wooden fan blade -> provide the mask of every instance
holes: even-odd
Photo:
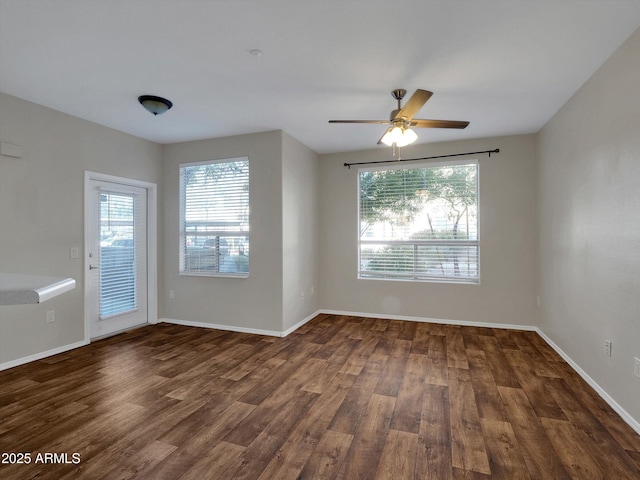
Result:
[[[433,94],[432,92],[424,90],[418,89],[414,93],[410,98],[402,109],[395,115],[394,119],[402,119],[409,120],[413,119],[413,117],[422,107],[429,99]]]
[[[354,123],[373,124],[389,124],[392,122],[385,120],[329,120],[329,123]]]
[[[410,126],[414,127],[423,128],[441,128],[462,129],[466,128],[469,124],[469,121],[462,121],[440,120],[417,119],[410,122]]]

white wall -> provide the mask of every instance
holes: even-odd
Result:
[[[540,280],[541,306],[540,325],[545,333],[634,418],[640,421],[640,378],[633,377],[633,357],[640,357],[640,38],[639,29],[596,73],[549,122],[540,133]],[[605,355],[605,339],[613,340],[613,354],[610,358]]]
[[[282,158],[283,162],[282,173],[283,241],[283,321],[282,330],[286,331],[316,311],[321,307],[317,290],[320,284],[318,265],[318,190],[317,186],[318,160],[317,154],[285,133],[283,137]]]
[[[282,300],[283,273],[282,254],[282,131],[269,132],[168,145],[164,147],[164,259],[164,290],[158,295],[161,299],[161,317],[191,322],[205,323],[276,332],[281,332],[283,311]],[[221,159],[248,156],[250,167],[250,273],[247,279],[179,275],[179,163]],[[174,290],[175,299],[168,299],[168,290]]]
[[[0,94],[0,141],[23,146],[24,158],[0,157],[0,271],[75,278],[77,287],[70,292],[39,305],[0,306],[0,364],[79,342],[84,339],[83,238],[84,171],[87,170],[159,183],[162,177],[161,147],[153,143],[4,94]],[[56,322],[45,323],[46,310],[56,310]],[[72,246],[80,249],[80,259],[70,259],[69,250]]]
[[[537,320],[536,296],[537,292],[536,241],[536,151],[534,134],[457,142],[421,145],[401,149],[404,159],[500,148],[501,152],[489,158],[485,155],[469,156],[480,161],[480,246],[481,280],[480,285],[376,280],[358,280],[357,275],[357,167],[345,168],[343,163],[386,160],[390,158],[390,148],[320,156],[320,249],[323,305],[331,310],[427,318],[509,324],[534,325]]]

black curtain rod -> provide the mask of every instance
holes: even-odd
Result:
[[[500,151],[498,148],[493,150],[489,150],[472,152],[452,154],[435,156],[416,158],[410,159],[404,159],[388,160],[367,162],[349,163],[344,163],[344,166],[350,168],[354,165],[366,165],[370,164],[391,163],[424,160],[443,158],[460,156],[480,154],[488,154],[489,157],[491,157],[491,153],[499,153]]]

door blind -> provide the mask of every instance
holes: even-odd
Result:
[[[101,191],[100,196],[100,317],[101,320],[135,311],[138,307],[136,273],[136,227],[137,223],[136,206],[136,195],[132,194]]]

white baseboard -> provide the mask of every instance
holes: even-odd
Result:
[[[640,435],[640,423],[635,419],[622,407],[594,380],[575,362],[539,328],[536,328],[537,333],[583,378],[609,405],[630,426]]]
[[[243,327],[209,323],[167,318],[159,318],[157,323],[167,323],[188,326],[221,330],[234,332],[255,334],[260,335],[281,337],[283,332],[267,330],[256,329]]]
[[[288,329],[282,332],[281,331],[281,336],[284,337],[288,336],[290,334],[307,323],[321,313],[324,313],[320,310],[318,310],[305,318]]]
[[[489,323],[473,321],[454,320],[408,316],[394,315],[373,313],[353,312],[330,310],[320,310],[316,313],[361,317],[378,318],[392,320],[398,320],[440,324],[464,326],[470,326],[486,328],[496,328],[531,331],[537,331],[537,328],[529,325],[508,324],[496,323]]]
[[[158,323],[162,322],[187,326],[191,326],[221,330],[270,336],[285,337],[299,328],[317,316],[322,311],[317,311],[303,319],[291,327],[283,331],[278,331],[264,330],[242,327],[219,324],[215,324],[204,322],[198,322],[181,320],[177,319],[163,318],[158,319]]]
[[[83,340],[75,343],[66,345],[49,350],[6,362],[0,364],[0,371],[4,370],[39,360],[87,345],[89,342]]]

